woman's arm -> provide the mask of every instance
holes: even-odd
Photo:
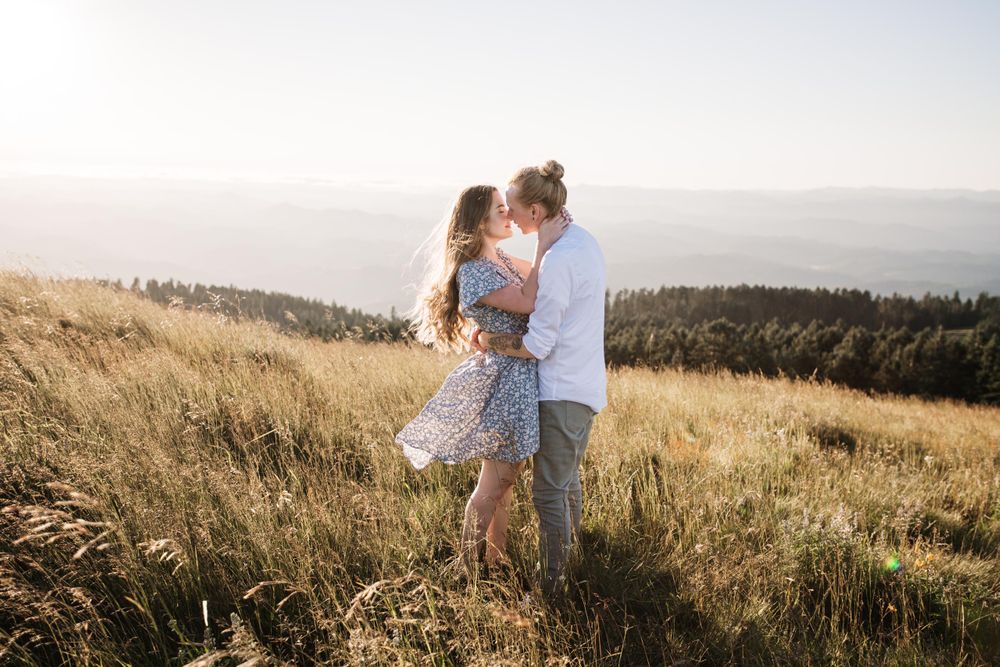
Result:
[[[510,285],[490,293],[480,298],[479,302],[505,311],[524,314],[530,314],[533,310],[538,288],[538,269],[544,255],[548,250],[562,235],[569,223],[565,216],[561,214],[552,218],[547,219],[540,224],[534,260],[530,266],[528,276],[521,287]]]

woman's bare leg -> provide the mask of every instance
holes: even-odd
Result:
[[[514,490],[513,483],[505,492],[497,504],[492,521],[487,530],[487,549],[485,557],[487,564],[494,565],[507,559],[506,546],[506,537]]]
[[[505,545],[505,536],[507,517],[514,483],[524,463],[513,464],[494,460],[484,460],[482,466],[477,486],[469,500],[466,507],[461,539],[461,552],[463,564],[470,573],[476,569],[479,561],[486,557],[488,540],[487,533],[498,514],[502,516],[501,523],[496,527],[500,529],[502,545]],[[495,541],[499,533],[493,531],[488,541]]]

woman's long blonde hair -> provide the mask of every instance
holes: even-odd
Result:
[[[459,310],[458,269],[464,263],[477,257],[482,249],[486,221],[490,214],[495,187],[490,185],[475,185],[467,188],[461,192],[448,219],[442,247],[439,229],[425,243],[429,255],[424,280],[414,307],[406,316],[411,320],[410,328],[417,340],[443,351],[467,349],[468,344],[464,333],[469,324]]]

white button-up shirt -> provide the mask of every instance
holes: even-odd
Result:
[[[574,222],[543,257],[539,270],[539,282],[534,311],[529,318],[529,331],[523,338],[524,347],[538,359],[539,400],[570,400],[588,405],[595,413],[607,405],[604,346],[605,265],[603,253],[593,236]]]

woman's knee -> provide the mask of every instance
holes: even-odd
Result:
[[[501,461],[491,461],[495,472],[493,479],[496,488],[501,491],[505,491],[515,484],[520,473],[524,467],[524,461],[514,464]]]

